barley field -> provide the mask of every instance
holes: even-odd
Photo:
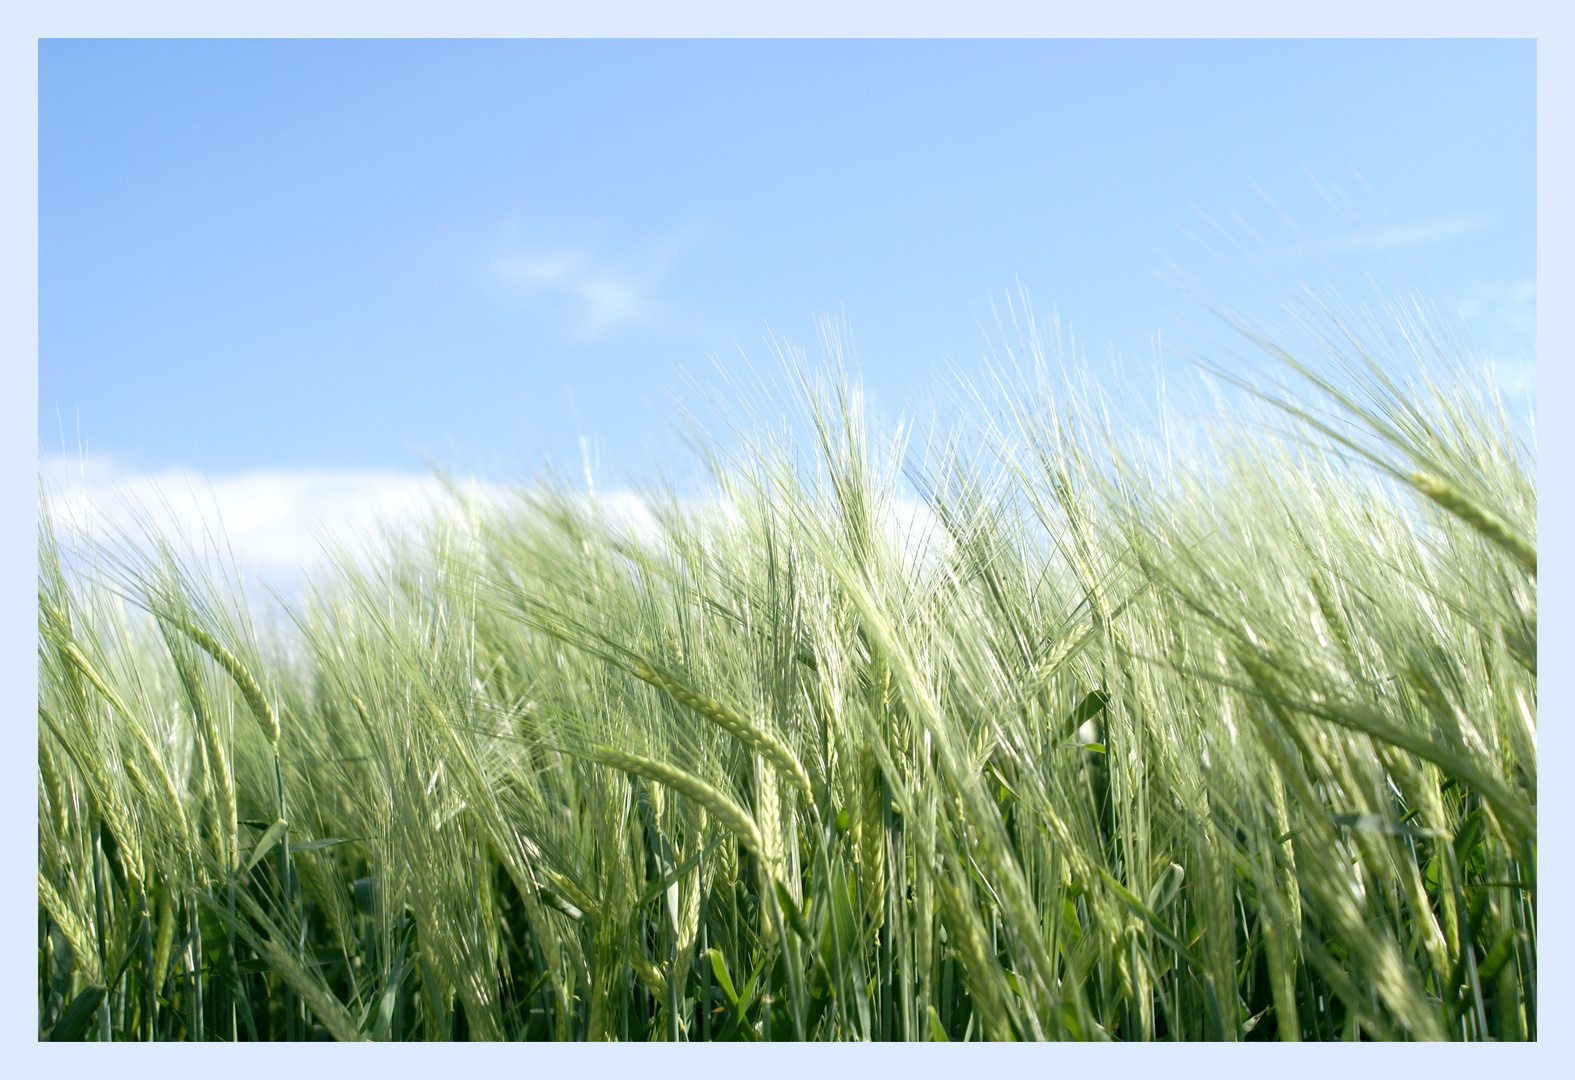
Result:
[[[38,1034],[48,1040],[743,1040],[1517,1040],[1536,1039],[1536,454],[1468,353],[1410,318],[1358,333],[1326,318],[1316,361],[1258,337],[1274,366],[1218,417],[1142,433],[1118,423],[1037,337],[959,397],[968,415],[939,435],[877,430],[838,358],[802,373],[788,400],[740,410],[733,439],[696,443],[712,484],[704,497],[649,490],[641,528],[588,492],[544,481],[497,501],[455,498],[371,559],[340,552],[281,618],[263,618],[203,562],[169,542],[93,543],[41,508],[38,581]]]

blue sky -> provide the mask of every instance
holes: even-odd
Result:
[[[888,413],[922,407],[952,366],[977,369],[998,308],[1024,288],[1041,318],[1054,309],[1098,372],[1151,370],[1156,332],[1177,343],[1209,318],[1165,277],[1172,263],[1209,293],[1255,317],[1269,314],[1295,278],[1360,300],[1370,275],[1385,293],[1415,288],[1466,325],[1528,391],[1535,350],[1535,45],[1528,41],[787,42],[42,41],[39,56],[39,436],[42,455],[85,448],[130,470],[421,472],[423,461],[516,477],[546,460],[575,473],[582,436],[620,467],[678,463],[670,398],[690,403],[719,380],[711,364],[772,366],[768,334],[817,354],[816,317],[845,319],[867,387]]]

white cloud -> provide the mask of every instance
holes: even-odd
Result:
[[[926,501],[909,495],[897,495],[888,506],[885,525],[888,540],[903,559],[920,561],[948,553],[952,547],[950,537]]]
[[[1375,231],[1355,232],[1283,249],[1277,254],[1284,259],[1300,259],[1315,255],[1335,255],[1357,252],[1391,250],[1413,247],[1466,235],[1488,227],[1493,222],[1489,217],[1455,216],[1406,225],[1399,225]]]
[[[328,552],[340,547],[357,558],[382,550],[387,534],[407,533],[437,509],[455,510],[452,493],[434,476],[376,470],[258,470],[229,474],[208,474],[180,467],[145,473],[128,469],[113,457],[49,455],[40,457],[40,481],[50,514],[63,541],[76,534],[115,546],[126,540],[141,546],[150,527],[172,543],[180,554],[208,561],[216,557],[237,574],[250,602],[266,604],[268,588],[287,598],[298,596],[300,587],[314,571],[328,568]],[[882,523],[889,543],[903,561],[924,564],[944,554],[950,543],[926,502],[901,494],[890,502]],[[596,492],[597,509],[610,525],[633,538],[653,543],[662,530],[645,496],[625,488]],[[465,496],[496,507],[508,501],[511,488],[464,478],[456,483]],[[684,508],[702,520],[717,514],[725,521],[735,515],[729,504],[713,494],[683,499]]]
[[[150,472],[131,471],[109,455],[45,455],[40,458],[40,483],[58,532],[116,545],[126,540],[142,545],[150,528],[173,543],[178,551],[202,559],[218,558],[239,572],[249,596],[258,583],[292,596],[312,571],[327,567],[329,552],[339,548],[358,558],[382,550],[388,535],[406,533],[439,509],[455,510],[454,494],[434,476],[390,471],[308,469],[209,474],[179,467]],[[598,509],[613,526],[634,537],[650,540],[659,535],[659,525],[642,497],[625,489],[597,492]],[[466,477],[452,481],[465,498],[496,506],[507,501],[510,487]]]
[[[354,553],[378,547],[382,528],[400,529],[414,524],[433,508],[451,498],[434,476],[364,470],[262,470],[212,476],[178,467],[150,473],[127,471],[111,456],[74,457],[54,455],[40,459],[40,480],[57,527],[113,543],[124,537],[137,541],[149,525],[177,544],[203,555],[228,548],[243,575],[289,591],[309,570],[325,563],[325,542],[341,544]],[[497,497],[501,488],[469,482],[469,490],[484,498]]]

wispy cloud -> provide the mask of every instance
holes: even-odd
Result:
[[[1424,245],[1471,234],[1492,225],[1492,218],[1461,215],[1406,225],[1398,225],[1379,230],[1354,232],[1285,248],[1277,253],[1283,258],[1292,260],[1314,256],[1325,256],[1361,252],[1394,250]]]
[[[1534,397],[1536,389],[1537,286],[1535,279],[1526,279],[1507,285],[1482,287],[1458,303],[1458,312],[1469,328],[1474,339],[1495,365],[1500,388],[1508,396]]]
[[[1507,286],[1491,286],[1483,288],[1461,301],[1458,307],[1461,316],[1474,324],[1479,321],[1503,324],[1499,329],[1528,342],[1534,341],[1536,329],[1537,291],[1535,279],[1526,279]]]
[[[1535,363],[1522,362],[1495,365],[1495,372],[1500,391],[1506,398],[1535,398],[1537,388],[1537,372]]]
[[[660,291],[676,258],[690,242],[688,231],[679,231],[643,248],[621,254],[606,254],[586,245],[524,247],[496,257],[489,266],[494,281],[524,298],[569,304],[574,335],[583,340],[596,339],[625,326],[650,326],[659,320],[664,306]]]

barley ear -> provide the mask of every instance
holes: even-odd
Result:
[[[763,850],[761,833],[754,820],[735,802],[707,782],[676,767],[598,744],[590,750],[593,759],[611,767],[660,783],[691,799],[711,812],[723,826],[735,833],[748,850],[757,855]]]
[[[886,832],[884,822],[884,788],[883,776],[870,750],[866,747],[861,754],[860,789],[859,861],[866,916],[873,928],[879,928],[884,921],[886,901],[886,869],[885,862]]]
[[[813,793],[805,768],[788,746],[779,739],[720,702],[695,692],[667,673],[637,660],[632,672],[641,679],[661,689],[676,700],[704,716],[765,757],[807,796]]]
[[[40,870],[37,876],[39,901],[65,936],[72,952],[74,964],[88,982],[97,985],[102,985],[103,973],[99,964],[99,957],[92,932],[87,924],[72,911]]]
[[[184,617],[176,617],[177,624],[194,642],[206,652],[231,676],[277,755],[281,732],[278,717],[250,672],[231,652],[205,631]]]
[[[1427,472],[1414,472],[1406,478],[1415,489],[1507,552],[1533,576],[1537,573],[1537,548],[1517,534],[1506,522],[1468,497],[1448,481]]]

